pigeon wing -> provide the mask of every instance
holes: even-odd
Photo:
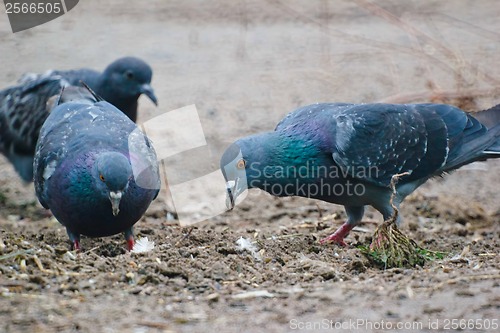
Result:
[[[302,126],[310,122],[312,118],[319,119],[322,121],[330,121],[322,118],[331,118],[332,114],[334,116],[353,106],[353,104],[343,103],[318,103],[316,104],[310,105],[299,108],[291,112],[284,117],[276,126],[275,131],[286,130],[287,127]]]
[[[94,89],[97,83],[100,73],[94,70],[86,68],[82,69],[63,71],[53,71],[53,73],[62,77],[72,85],[77,86],[81,86],[81,81],[85,82],[89,86]]]
[[[51,97],[60,93],[62,87],[68,83],[55,75],[53,77],[45,77],[34,80],[28,81],[23,84],[6,89],[0,92],[0,151],[5,154],[25,181],[31,181],[32,175],[32,159],[40,128],[50,112],[47,109],[47,102]]]
[[[409,176],[402,178],[406,181],[424,179],[443,172],[443,167],[450,156],[459,149],[464,139],[463,131],[467,126],[469,118],[464,112],[452,106],[436,104],[402,105],[380,104],[364,104],[353,106],[335,116],[335,145],[332,155],[335,162],[349,175],[382,186],[389,186],[392,175],[408,172]]]
[[[49,78],[59,77],[65,80],[69,85],[77,86],[81,86],[81,80],[91,87],[95,87],[100,74],[99,72],[91,69],[83,68],[81,69],[61,71],[63,70],[49,70],[41,74],[33,73],[26,73],[18,80],[18,84],[27,84]]]

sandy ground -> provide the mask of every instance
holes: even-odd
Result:
[[[3,157],[0,162],[0,332],[281,332],[330,330],[361,331],[382,331],[402,325],[424,332],[451,328],[455,318],[465,331],[492,332],[500,317],[500,177],[500,161],[478,164],[425,184],[402,205],[403,230],[425,248],[449,253],[444,259],[427,262],[423,268],[382,270],[371,265],[354,245],[369,244],[375,223],[365,223],[348,237],[349,248],[318,244],[318,240],[335,230],[345,217],[341,207],[299,198],[276,199],[255,190],[234,210],[197,225],[191,234],[167,217],[168,201],[165,191],[136,226],[136,235],[155,241],[155,249],[145,254],[126,254],[121,236],[82,240],[83,253],[69,252],[65,228],[44,213],[34,197],[32,185],[22,184]],[[161,104],[157,109],[145,98],[140,99],[140,122],[185,105],[196,104],[209,147],[184,158],[188,165],[202,166],[192,174],[215,170],[224,147],[234,139],[252,133],[272,129],[279,119],[298,106],[325,101],[363,102],[386,101],[400,102],[435,101],[453,103],[469,110],[485,109],[500,101],[500,19],[500,7],[495,0],[446,2],[442,1],[385,1],[377,8],[364,1],[149,1],[145,2],[85,0],[61,18],[28,31],[12,34],[5,15],[0,22],[0,88],[12,85],[23,72],[86,67],[101,69],[119,56],[134,55],[147,60],[154,69],[153,85]],[[254,243],[256,251],[240,250],[236,242],[242,237]],[[365,220],[381,222],[380,214],[370,210]]]

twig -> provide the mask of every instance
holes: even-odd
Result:
[[[47,269],[44,268],[42,263],[40,259],[39,259],[37,255],[33,255],[32,257],[35,263],[40,270],[41,272],[55,275],[56,274],[53,270]]]
[[[318,203],[316,201],[315,204],[317,208],[319,216],[319,218],[322,218],[323,216],[322,210]]]
[[[20,256],[21,255],[30,254],[34,252],[34,249],[29,249],[25,250],[21,250],[14,252],[13,252],[0,256],[0,261],[14,257]]]
[[[393,213],[391,217],[386,221],[383,222],[386,223],[391,224],[396,222],[399,213],[398,209],[394,203],[394,199],[397,194],[396,185],[400,178],[404,176],[406,176],[410,174],[409,172],[403,172],[405,173],[396,174],[391,177],[390,185],[389,185],[392,191],[391,197],[390,198],[390,202],[391,206],[393,209]]]
[[[355,3],[359,6],[364,8],[375,15],[380,17],[403,30],[420,41],[422,41],[430,45],[441,52],[445,56],[454,61],[461,62],[468,67],[469,70],[479,73],[485,77],[483,78],[493,85],[498,85],[499,83],[498,79],[482,71],[474,64],[468,62],[451,49],[447,47],[424,32],[405,22],[395,15],[372,2],[364,0],[355,0]],[[462,74],[456,71],[454,72],[462,79]]]
[[[297,233],[295,234],[290,234],[278,236],[274,236],[266,238],[266,240],[275,240],[286,239],[295,237],[300,236],[305,236],[305,235],[301,233]]]
[[[177,241],[174,245],[176,247],[180,246],[180,244],[190,236],[194,228],[195,227],[190,227],[187,232],[187,233],[182,236],[182,238]]]
[[[168,323],[159,322],[145,321],[140,321],[136,323],[136,325],[141,326],[143,326],[156,329],[163,329],[165,330],[171,327],[172,326]]]
[[[89,253],[93,252],[99,248],[100,248],[101,245],[94,247],[86,251],[80,253],[83,254],[91,254]]]

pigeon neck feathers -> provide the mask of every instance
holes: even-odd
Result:
[[[266,186],[293,184],[295,180],[300,178],[302,182],[308,183],[316,181],[318,176],[318,167],[323,165],[334,165],[330,155],[326,153],[322,153],[316,144],[307,136],[290,135],[283,131],[278,131],[256,135],[239,140],[235,143],[241,148],[242,156],[246,163],[246,175],[249,188],[260,188],[270,192],[262,187]]]
[[[136,122],[137,114],[138,99],[143,92],[157,105],[157,100],[149,84],[152,78],[152,71],[149,65],[139,59],[131,57],[126,57],[117,60],[109,65],[95,80],[95,88],[91,86],[101,97],[118,108],[129,117],[132,121]]]

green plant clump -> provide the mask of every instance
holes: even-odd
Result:
[[[393,204],[393,200],[396,193],[395,185],[399,177],[406,175],[404,174],[397,174],[392,177],[390,186],[393,192],[391,198],[391,202],[394,212],[392,216],[381,224],[376,230],[372,238],[372,241],[369,247],[363,246],[359,247],[362,253],[377,265],[385,269],[390,268],[396,268],[423,266],[427,260],[442,259],[445,254],[440,252],[435,252],[424,249],[420,247],[411,239],[400,231],[396,224],[398,213],[397,207]]]

